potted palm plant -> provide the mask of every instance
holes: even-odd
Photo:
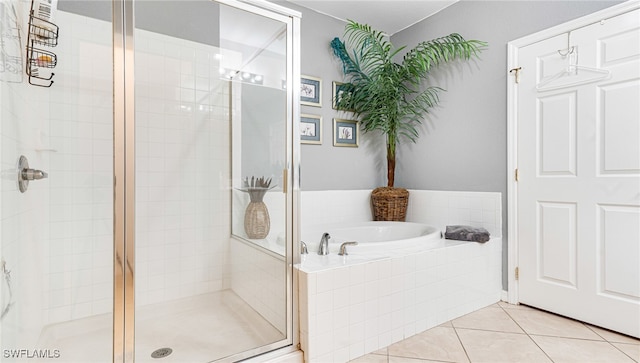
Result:
[[[334,100],[338,109],[353,111],[360,119],[363,132],[378,130],[386,136],[387,177],[387,187],[376,188],[372,193],[372,203],[374,211],[374,220],[405,221],[409,192],[402,188],[394,188],[394,183],[397,146],[401,137],[415,143],[419,135],[417,128],[431,108],[438,104],[438,93],[444,89],[434,86],[424,87],[424,82],[434,68],[443,63],[458,59],[467,60],[476,56],[486,46],[485,42],[474,40],[466,40],[457,33],[420,43],[404,55],[400,63],[393,61],[406,46],[395,48],[384,33],[374,30],[370,26],[349,21],[345,28],[344,41],[336,37],[331,43],[334,54],[342,63],[346,83],[341,86],[342,91]]]

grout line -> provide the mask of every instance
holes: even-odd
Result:
[[[497,330],[482,328],[478,328],[460,327],[456,327],[453,329],[459,329],[477,331],[481,331],[495,333],[513,334],[522,335],[529,335],[523,331],[525,330],[523,330],[520,332],[507,331],[501,330]]]
[[[551,362],[555,362],[553,360],[541,346],[540,348],[540,346],[522,326],[510,315],[506,308],[500,306],[503,310],[509,317],[525,334],[543,353]]]
[[[603,340],[608,341],[612,343],[633,344],[640,345],[640,339],[626,335],[626,334],[614,331],[606,328],[600,327],[587,323],[582,322],[584,323],[583,324],[597,335],[601,337]],[[638,342],[636,343],[628,343],[610,340],[592,328],[597,328],[603,330],[609,331],[613,334],[615,334],[627,337],[638,340]]]
[[[460,343],[467,358],[468,362],[471,362],[471,360],[468,353],[466,348],[459,335],[456,327],[452,325],[457,338]]]
[[[618,342],[614,342],[610,341],[593,329],[590,325],[585,323],[584,325],[590,330],[600,337],[615,349],[627,356],[635,362],[639,362],[633,357],[632,357],[624,351],[622,350],[614,344],[612,343],[625,344],[625,343]]]
[[[624,351],[619,348],[614,344],[611,342],[606,341],[612,346],[623,354],[628,357],[635,362],[637,362],[639,361],[635,359],[637,358],[632,357]],[[625,344],[632,345],[634,344],[622,343],[616,343],[619,344]]]
[[[577,340],[594,341],[602,341],[606,342],[607,340],[598,334],[596,333],[597,336],[600,337],[600,340],[594,339],[575,337],[555,335],[544,334],[540,333],[529,333],[509,314],[508,309],[502,308],[509,316],[527,335],[551,337],[573,339]],[[586,327],[587,324],[581,321],[550,312],[532,307],[533,311],[544,313],[563,319],[579,323]]]
[[[550,312],[531,307],[535,310],[533,311],[538,311],[550,314],[570,321],[574,321],[579,323],[586,328],[591,331],[597,336],[601,338],[601,340],[583,338],[560,336],[555,335],[537,334],[531,334],[524,329],[516,320],[508,313],[508,309],[501,306],[501,307],[509,316],[525,333],[545,354],[550,360],[551,358],[537,343],[531,336],[539,336],[555,338],[576,340],[596,342],[605,342],[631,359],[635,362],[639,362],[636,359],[630,356],[626,353],[613,344],[613,343],[597,332],[587,323],[574,319]]]
[[[457,327],[453,325],[453,319],[425,331],[428,331],[438,327],[449,328],[453,328],[467,358],[470,363],[471,361],[468,352],[458,333],[458,329],[469,330],[493,332],[509,334],[526,335],[551,362],[555,362],[547,353],[533,338],[537,336],[564,339],[578,340],[596,342],[606,342],[635,362],[639,362],[637,360],[626,353],[613,344],[614,343],[634,345],[633,344],[621,342],[614,342],[610,341],[592,329],[587,323],[559,315],[532,307],[533,311],[536,311],[551,314],[567,320],[572,320],[580,323],[601,338],[600,340],[552,335],[538,334],[531,334],[524,329],[509,313],[509,310],[515,310],[512,308],[506,308],[498,304],[495,306],[492,305],[485,308],[493,307],[493,308],[497,307],[503,310],[512,321],[521,329],[523,333],[473,328]],[[389,353],[388,346],[386,350],[387,363],[388,363],[391,357],[404,358],[414,360],[418,363],[423,358],[408,357],[400,355],[393,355]],[[438,360],[437,362],[448,363],[452,362]],[[451,326],[441,326],[447,323],[451,323]],[[381,354],[375,354],[379,356],[384,356]]]

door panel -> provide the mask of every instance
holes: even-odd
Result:
[[[640,231],[637,227],[637,222],[640,217],[640,208],[631,206],[599,205],[598,225],[600,229],[597,246],[598,250],[598,260],[601,261],[598,271],[598,280],[599,284],[598,293],[612,297],[638,301],[640,297],[640,279],[638,274],[632,272],[638,269],[638,265],[633,264],[634,260],[626,257],[627,255],[636,256],[640,255]],[[637,243],[626,243],[626,241],[634,241]]]
[[[640,97],[640,23],[640,10],[631,12],[542,41],[519,49],[518,58],[522,69],[518,93],[517,139],[519,180],[518,186],[519,296],[520,302],[635,336],[640,337],[640,109],[637,101]],[[549,81],[564,85],[540,90],[535,87]],[[609,70],[611,75],[603,79],[601,69]],[[579,84],[567,86],[579,78]],[[567,36],[571,46],[567,50]]]
[[[598,141],[600,150],[598,163],[600,167],[600,174],[614,175],[627,174],[638,174],[640,170],[640,144],[637,137],[640,133],[640,107],[627,107],[626,105],[637,105],[640,98],[640,80],[633,79],[626,81],[599,87],[599,100],[598,105],[600,109],[599,128],[599,137]],[[624,114],[618,111],[626,108]]]
[[[576,203],[568,203],[538,202],[538,220],[540,225],[537,237],[537,253],[539,257],[538,275],[540,279],[550,283],[559,284],[567,287],[576,288]]]
[[[575,176],[576,172],[576,92],[571,92],[538,99],[538,113],[539,117],[537,121],[538,125],[538,155],[538,176]]]

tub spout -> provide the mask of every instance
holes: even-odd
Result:
[[[354,241],[350,242],[345,242],[341,244],[339,253],[337,253],[341,256],[343,256],[348,255],[347,250],[347,246],[354,246],[358,245],[358,242]]]
[[[331,238],[329,234],[325,232],[322,236],[319,246],[318,254],[321,255],[328,255],[329,253],[329,239]]]

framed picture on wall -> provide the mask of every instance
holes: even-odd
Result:
[[[359,141],[359,121],[342,119],[333,118],[333,146],[342,147],[358,147]]]
[[[322,117],[317,115],[301,114],[299,127],[300,131],[300,142],[304,144],[322,144]]]
[[[322,107],[322,80],[318,78],[309,76],[301,75],[300,96],[300,101],[302,105],[305,105],[317,107]]]
[[[333,81],[335,82],[332,82],[332,108],[338,110],[337,104],[343,97],[347,97],[351,94],[350,93],[346,88],[346,84],[345,83],[337,82]],[[340,110],[347,111],[354,111],[352,110],[346,109],[342,109]]]

